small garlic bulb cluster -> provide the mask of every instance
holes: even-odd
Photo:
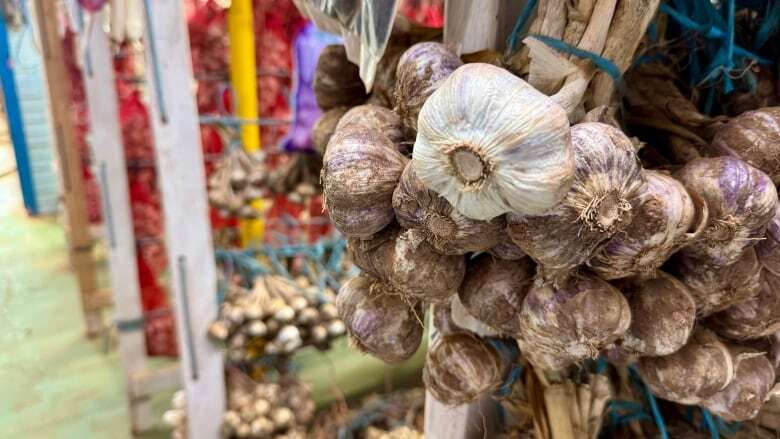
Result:
[[[253,290],[248,291],[236,286],[226,295],[225,302],[221,305],[219,316],[209,327],[209,336],[226,347],[228,361],[235,363],[251,362],[265,356],[288,356],[303,347],[313,346],[319,349],[328,349],[332,340],[344,334],[346,329],[342,322],[338,317],[332,295],[318,297],[314,288],[305,289],[306,281],[301,279],[297,284],[281,276],[261,276],[255,279]]]
[[[253,155],[247,152],[242,148],[234,148],[220,160],[208,182],[208,196],[210,204],[226,217],[257,218],[261,213],[249,205],[253,202],[263,197],[268,178],[268,172],[264,163],[263,155]]]
[[[305,152],[290,154],[287,161],[270,172],[267,185],[270,192],[275,194],[286,195],[290,201],[299,203],[321,193],[321,187],[319,183],[319,174],[321,170],[321,158],[316,154]]]

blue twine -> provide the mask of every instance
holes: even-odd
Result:
[[[505,397],[509,395],[515,382],[522,377],[523,367],[516,363],[520,353],[516,342],[504,340],[504,339],[491,337],[485,339],[499,354],[505,361],[511,364],[511,368],[506,378],[494,395],[498,397]]]
[[[594,53],[580,49],[557,39],[541,35],[529,35],[537,39],[553,49],[576,56],[576,57],[590,60],[595,66],[609,75],[615,83],[619,83],[622,75],[617,65],[612,61]]]
[[[769,38],[777,29],[778,25],[780,22],[780,1],[776,1],[771,3],[767,12],[763,15],[763,19],[758,31],[756,33],[752,46],[753,51],[757,51],[758,49],[762,48]]]
[[[669,437],[664,420],[661,413],[656,399],[646,383],[640,379],[639,375],[634,366],[632,364],[628,369],[631,376],[635,383],[638,383],[649,405],[652,417],[659,431],[660,439],[669,439]]]
[[[512,53],[517,50],[519,36],[526,24],[537,4],[537,0],[528,0],[526,3],[518,17],[510,34],[508,35],[506,43]]]
[[[712,416],[708,410],[701,408],[702,418],[703,416],[703,422],[710,434],[711,439],[719,439],[720,435],[717,426],[716,426]]]

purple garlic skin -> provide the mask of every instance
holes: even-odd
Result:
[[[714,329],[720,335],[736,340],[754,339],[769,336],[780,330],[780,278],[768,271],[764,270],[761,277],[761,286],[758,295],[741,303],[732,306],[710,317],[705,323]]]
[[[747,248],[752,247],[763,237],[768,224],[774,216],[778,198],[775,186],[766,174],[737,158],[724,156],[722,157],[697,159],[690,162],[675,175],[689,190],[703,198],[709,207],[710,224],[698,240],[689,244],[680,251],[685,256],[714,266],[725,266],[736,262]]]
[[[755,248],[758,259],[764,269],[768,270],[775,275],[780,276],[780,203],[778,203],[774,216],[768,225],[764,238],[756,244]]]
[[[728,421],[739,422],[750,420],[757,416],[775,382],[775,369],[764,354],[756,352],[745,351],[736,354],[735,376],[733,380],[722,390],[704,400],[702,405],[717,415]]]
[[[638,207],[634,213],[632,222],[608,241],[588,262],[589,267],[604,279],[610,280],[639,275],[643,277],[652,277],[665,261],[681,247],[694,240],[702,233],[708,223],[707,205],[694,199],[682,184],[669,175],[656,171],[644,170],[645,182],[640,191]]]
[[[610,284],[596,277],[579,276],[571,278],[558,288],[548,284],[534,285],[525,297],[519,317],[520,335],[518,342],[522,353],[533,365],[545,370],[560,370],[578,361],[597,356],[600,349],[614,342],[627,331],[631,323],[631,314],[629,305],[623,294]]]
[[[431,95],[452,72],[462,65],[460,58],[443,44],[435,42],[422,42],[412,46],[402,54],[397,64],[394,96],[395,100],[395,111],[400,117],[406,136],[412,138],[416,135],[418,115],[427,98]]]
[[[572,127],[571,132],[575,163],[575,174],[573,183],[564,200],[544,215],[539,216],[519,215],[511,213],[507,215],[508,233],[513,242],[540,265],[542,275],[545,281],[560,282],[568,277],[575,268],[586,262],[601,244],[629,225],[640,200],[639,196],[644,180],[634,146],[623,132],[609,125],[598,123],[582,123]]]
[[[738,260],[732,264],[724,267],[704,264],[698,260],[682,256],[676,259],[676,267],[679,271],[679,278],[689,289],[696,303],[698,317],[705,317],[716,312],[724,310],[732,306],[746,301],[758,295],[760,291],[761,267],[756,257],[754,249],[748,248]]]
[[[768,107],[745,112],[732,119],[718,130],[713,139],[712,146],[719,152],[739,158],[768,174],[775,184],[780,184],[780,107]]]

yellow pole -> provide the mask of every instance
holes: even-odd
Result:
[[[227,23],[230,41],[230,77],[237,101],[236,113],[239,118],[253,120],[258,118],[258,101],[252,0],[232,0],[228,15]],[[244,246],[262,239],[264,226],[262,219],[241,221],[241,239]],[[252,152],[259,150],[261,146],[259,126],[252,124],[246,124],[241,127],[242,144],[247,151]],[[258,210],[262,209],[262,201],[257,201],[251,206]]]

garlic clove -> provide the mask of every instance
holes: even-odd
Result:
[[[466,64],[456,70],[426,102],[421,111],[418,122],[418,133],[413,152],[415,171],[424,184],[450,202],[455,209],[467,217],[479,220],[489,220],[507,212],[526,214],[541,214],[561,201],[571,185],[574,169],[568,119],[563,109],[524,81],[505,70],[488,64]]]

